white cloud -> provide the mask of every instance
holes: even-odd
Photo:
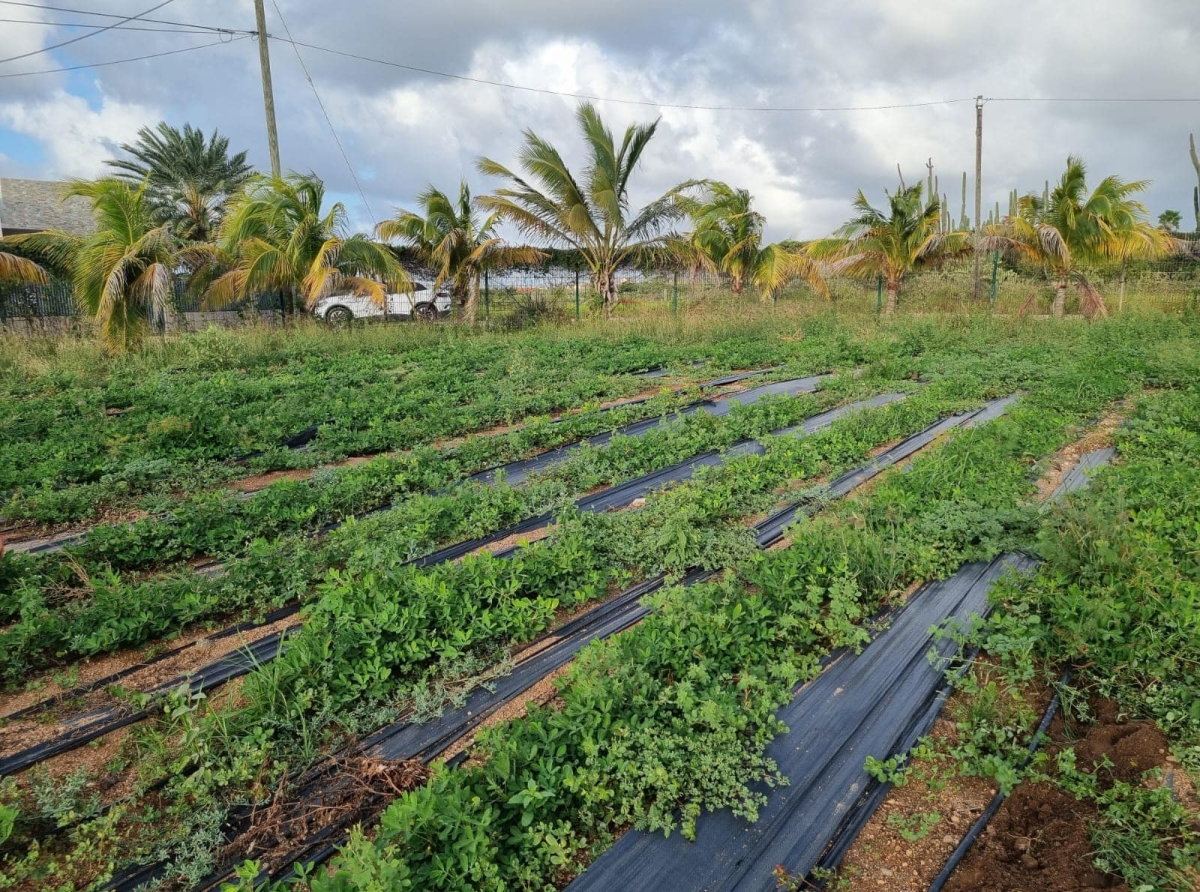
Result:
[[[103,173],[105,160],[114,157],[120,143],[131,141],[139,128],[160,119],[158,110],[139,104],[103,97],[99,110],[93,110],[85,99],[60,89],[36,101],[0,102],[0,125],[40,142],[47,157],[40,173],[47,178],[92,177]]]
[[[843,0],[836,4],[698,0],[686,5],[627,0],[552,3],[547,0],[474,0],[419,7],[364,0],[336,10],[314,0],[288,0],[282,6],[297,39],[407,64],[552,90],[695,105],[875,105],[972,96],[1113,96],[1185,94],[1200,80],[1200,26],[1193,0],[1132,4],[1124,0],[1012,0],[1001,13],[966,0]],[[960,172],[974,168],[974,109],[970,103],[876,112],[773,114],[667,109],[635,186],[635,201],[645,201],[684,178],[715,177],[752,190],[775,238],[819,236],[845,219],[857,187],[878,202],[900,162],[909,181],[922,177],[929,156],[957,215]],[[477,191],[491,186],[473,168],[480,154],[512,164],[527,126],[556,143],[572,165],[582,160],[571,99],[444,79],[305,49],[301,50],[377,214],[408,204],[429,181],[449,190],[465,176]],[[7,81],[0,102],[0,153],[5,126],[44,142],[46,175],[94,173],[111,148],[157,118],[223,131],[259,165],[266,165],[256,46],[246,41],[182,56],[93,70],[103,101],[98,112],[65,92],[58,76]],[[991,103],[985,113],[985,201],[989,206],[1011,188],[1036,189],[1060,173],[1067,152],[1083,153],[1094,173],[1155,180],[1147,204],[1189,210],[1194,176],[1186,152],[1188,130],[1200,131],[1196,105]],[[271,43],[284,167],[321,174],[362,225],[370,223],[289,46]],[[33,61],[60,63],[116,58],[201,42],[189,36],[109,34]],[[249,28],[249,12],[194,0],[177,0],[170,9],[178,19]],[[655,108],[606,102],[599,107],[615,131],[660,114]],[[65,35],[45,28],[42,41]],[[271,10],[271,32],[283,31]]]

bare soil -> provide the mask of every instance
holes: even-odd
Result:
[[[313,468],[278,470],[230,481],[224,484],[225,488],[248,494],[255,493],[281,481],[301,481],[309,479],[316,474],[318,470],[328,468],[354,467],[365,463],[375,456],[366,455],[352,457],[338,461],[326,463]]]
[[[1121,878],[1098,871],[1091,862],[1093,849],[1088,828],[1097,815],[1094,807],[1046,783],[1028,783],[1017,786],[948,882],[946,892],[1003,892],[1022,887],[1053,892],[1074,892],[1089,889],[1127,890]],[[1073,741],[1079,764],[1083,769],[1107,759],[1112,762],[1111,777],[1130,783],[1138,784],[1147,770],[1168,765],[1168,743],[1162,732],[1150,721],[1126,721],[1114,703],[1104,700],[1095,706],[1096,721],[1087,727],[1056,720],[1050,731],[1054,742],[1047,750],[1052,753]]]
[[[124,691],[146,691],[162,683],[187,674],[268,635],[280,631],[296,622],[295,618],[288,618],[272,624],[213,641],[203,633],[194,634],[189,645],[172,657],[153,663],[121,680],[118,684]],[[86,712],[103,708],[130,709],[107,688],[102,688],[77,699],[68,700],[50,710],[0,724],[0,753],[11,754],[55,737],[64,732]],[[142,661],[146,649],[128,651],[86,664],[92,679],[100,678]],[[62,692],[62,687],[55,685],[56,690],[27,691],[18,696],[27,702],[5,710],[10,712]],[[72,752],[81,753],[104,743],[107,736]],[[81,669],[77,684],[86,684],[89,680]],[[68,759],[72,754],[67,752],[59,759]],[[15,696],[4,705],[18,701]]]
[[[50,544],[59,539],[83,534],[93,527],[101,525],[116,525],[133,522],[149,516],[146,511],[135,508],[103,508],[96,517],[86,524],[77,522],[66,524],[40,524],[35,522],[20,520],[14,520],[0,529],[0,539],[6,546],[9,551],[16,553],[23,552],[43,544]]]
[[[1081,438],[1065,447],[1054,455],[1045,472],[1038,482],[1038,498],[1043,501],[1049,498],[1068,472],[1077,465],[1084,454],[1113,445],[1115,431],[1123,422],[1133,407],[1129,401],[1121,401]]]

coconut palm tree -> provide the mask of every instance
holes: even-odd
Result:
[[[969,249],[970,233],[940,231],[942,208],[938,197],[932,196],[927,206],[922,203],[922,183],[906,186],[902,183],[895,193],[887,193],[888,204],[887,213],[872,206],[860,189],[853,204],[857,213],[830,238],[821,240],[810,246],[810,256],[832,261],[832,270],[867,277],[883,276],[886,288],[885,314],[890,315],[895,312],[898,295],[905,278],[916,269]]]
[[[48,283],[48,277],[44,269],[35,262],[18,254],[0,250],[0,283],[13,284],[30,284],[43,285]],[[4,244],[6,240],[0,240],[0,245]]]
[[[241,188],[253,171],[246,159],[246,152],[229,155],[229,140],[215,131],[207,139],[202,131],[186,124],[182,131],[162,121],[154,129],[143,127],[134,143],[120,146],[130,157],[105,161],[117,172],[114,176],[136,185],[146,182],[148,198],[156,213],[181,238],[194,241],[205,241],[214,233],[223,214],[227,198]]]
[[[773,298],[794,279],[801,278],[823,296],[828,296],[828,290],[817,266],[805,253],[786,250],[782,245],[763,244],[764,216],[752,209],[752,196],[747,190],[734,188],[722,182],[705,182],[705,191],[699,199],[682,193],[677,200],[692,219],[694,229],[690,237],[680,242],[678,253],[698,267],[728,275],[733,293],[741,295],[748,280],[764,297]]]
[[[76,304],[98,323],[106,348],[115,353],[137,347],[149,326],[169,309],[174,296],[175,271],[178,266],[179,240],[157,217],[144,185],[136,186],[111,177],[93,181],[75,181],[66,189],[64,197],[81,196],[92,201],[97,227],[93,235],[81,236],[54,230],[9,237],[8,241],[24,254],[36,258],[43,267],[70,278]]]
[[[1088,195],[1084,161],[1071,155],[1059,184],[1051,192],[1047,201],[1032,194],[1018,200],[1016,214],[989,228],[982,247],[1003,249],[1043,266],[1054,284],[1053,315],[1064,315],[1067,287],[1073,282],[1081,292],[1085,315],[1107,315],[1105,302],[1086,277],[1084,266],[1100,265],[1131,258],[1151,258],[1169,251],[1172,241],[1168,234],[1147,222],[1145,206],[1131,197],[1147,189],[1148,181],[1126,182],[1115,176],[1107,177]]]
[[[1168,233],[1173,233],[1177,232],[1182,224],[1182,216],[1180,212],[1175,210],[1166,210],[1159,215],[1158,222],[1159,228]]]
[[[298,297],[308,306],[335,292],[350,292],[369,297],[383,306],[387,293],[412,291],[412,283],[390,247],[361,233],[349,233],[345,206],[337,202],[325,210],[325,187],[318,177],[293,174],[283,178],[253,177],[233,200],[220,227],[216,245],[193,245],[181,253],[182,260],[193,269],[192,288],[204,295],[205,306],[218,308],[265,293],[281,292],[288,307],[294,309]]]
[[[530,130],[525,132],[525,143],[518,158],[524,177],[493,160],[483,158],[477,163],[481,173],[504,178],[510,185],[480,199],[480,206],[515,224],[522,233],[546,245],[575,249],[590,269],[594,284],[603,298],[606,317],[610,316],[617,299],[616,272],[623,264],[645,260],[664,248],[673,235],[669,230],[685,213],[674,197],[693,183],[681,184],[634,213],[630,206],[628,191],[630,180],[646,147],[654,135],[659,122],[628,127],[619,147],[591,103],[582,103],[577,110],[577,120],[588,151],[588,161],[580,178],[570,171],[556,148]]]
[[[400,239],[414,250],[423,263],[436,270],[435,290],[448,283],[455,302],[466,321],[474,323],[477,311],[480,278],[484,271],[540,263],[546,256],[532,247],[508,246],[494,232],[499,219],[497,212],[482,218],[478,200],[473,201],[467,183],[462,180],[457,201],[431,186],[417,196],[420,212],[398,209],[397,217],[378,224],[377,235],[384,240]]]

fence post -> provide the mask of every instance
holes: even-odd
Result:
[[[580,298],[580,275],[578,270],[575,271],[575,310],[576,320],[579,321],[581,317]]]
[[[490,319],[490,301],[489,278],[488,270],[485,268],[483,273],[484,283],[484,298],[485,320]]]
[[[993,254],[993,265],[990,296],[990,306],[992,313],[994,311],[997,298],[998,280],[999,250],[995,250]]]
[[[673,278],[672,311],[673,315],[678,315],[678,299],[679,295],[678,278],[678,271],[673,271]]]
[[[877,278],[877,314],[881,314],[883,305],[883,277],[881,273]]]

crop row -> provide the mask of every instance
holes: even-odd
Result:
[[[962,559],[1026,542],[1037,519],[1018,503],[1031,492],[1036,460],[1068,437],[1069,428],[1148,373],[1163,381],[1172,358],[1150,340],[1117,350],[1086,328],[1049,350],[1035,337],[1003,356],[928,356],[924,361],[940,378],[908,403],[871,413],[810,439],[776,441],[765,457],[741,459],[698,482],[659,495],[633,514],[567,519],[551,541],[522,550],[515,562],[483,558],[426,571],[395,567],[404,558],[385,541],[365,543],[351,566],[325,584],[304,634],[311,640],[249,678],[241,708],[220,710],[174,703],[164,728],[140,737],[142,763],[151,779],[175,774],[162,799],[135,800],[6,859],[6,872],[49,888],[99,876],[124,859],[175,854],[174,871],[194,878],[210,864],[223,818],[236,804],[267,799],[275,780],[348,734],[360,733],[396,714],[397,703],[435,686],[455,671],[442,656],[484,659],[510,634],[530,635],[557,606],[537,600],[548,591],[569,604],[631,576],[698,563],[755,571],[756,561],[780,562],[776,578],[662,595],[661,625],[648,623],[588,654],[564,689],[562,710],[536,713],[488,738],[479,760],[465,772],[442,772],[429,788],[404,797],[389,811],[374,844],[362,836],[350,844],[334,878],[312,880],[337,887],[510,888],[531,877],[537,886],[569,876],[622,823],[686,806],[685,816],[723,802],[754,805],[745,795],[747,779],[767,775],[760,748],[772,734],[769,702],[847,626],[914,575],[937,574]],[[947,447],[875,488],[872,497],[800,528],[790,549],[757,559],[734,518],[774,503],[786,481],[843,465],[880,441],[920,426],[933,415],[1018,386],[1030,389],[1012,418],[953,439]],[[318,673],[309,679],[298,668],[323,653]],[[508,574],[514,566],[537,579],[537,590]],[[769,612],[754,612],[761,591],[773,591]],[[422,630],[435,628],[436,648],[422,646]],[[27,833],[31,822],[22,810],[16,825]],[[477,595],[476,601],[455,596],[461,587]],[[382,671],[390,674],[378,690],[371,687]]]
[[[483,556],[426,570],[401,566],[385,541],[357,557],[357,568],[331,574],[287,653],[249,676],[242,688],[240,708],[197,713],[185,735],[187,743],[167,771],[185,771],[168,784],[169,817],[187,837],[212,832],[229,808],[248,792],[244,785],[266,766],[271,775],[293,769],[340,735],[368,730],[395,715],[393,704],[433,685],[455,664],[529,639],[550,626],[558,610],[597,599],[632,576],[708,562],[729,563],[753,552],[753,545],[738,520],[748,512],[777,502],[779,485],[860,459],[872,446],[920,428],[946,409],[972,400],[967,394],[920,395],[910,401],[839,421],[832,429],[805,439],[774,439],[766,455],[740,457],[696,482],[657,495],[635,513],[567,518],[549,541],[530,546],[506,560]],[[124,811],[116,810],[100,820],[119,822]],[[663,538],[675,544],[664,551]]]
[[[441,544],[472,538],[545,511],[563,508],[582,493],[602,485],[609,485],[795,422],[834,401],[877,386],[879,382],[844,380],[818,396],[770,400],[739,407],[720,419],[703,413],[685,416],[637,437],[616,437],[603,448],[583,448],[558,467],[537,476],[526,486],[468,484],[440,493],[413,495],[392,509],[335,529],[326,539],[315,542],[298,536],[254,543],[247,557],[229,562],[220,577],[199,576],[188,570],[148,580],[125,577],[102,568],[89,575],[87,592],[61,588],[65,575],[79,573],[79,564],[63,558],[41,559],[25,558],[13,564],[36,570],[18,578],[13,603],[18,620],[0,639],[7,679],[13,681],[53,660],[97,654],[167,634],[190,622],[301,600],[328,567],[345,565],[356,554],[387,545],[389,552],[410,560]]]
[[[58,370],[34,379],[0,378],[0,450],[9,458],[0,474],[0,514],[54,524],[94,516],[103,506],[138,504],[150,511],[165,510],[172,492],[210,487],[244,474],[281,468],[307,467],[353,455],[403,449],[595,400],[624,396],[644,388],[646,380],[630,376],[629,371],[708,358],[714,368],[757,367],[791,359],[810,365],[855,363],[861,351],[849,340],[797,343],[741,337],[715,343],[673,347],[628,335],[619,339],[570,339],[540,332],[506,338],[456,336],[418,349],[354,347],[317,341],[244,354],[236,337],[213,333],[186,342],[193,353],[169,368],[131,358],[98,378]],[[302,453],[279,448],[281,441],[317,423],[317,438]],[[227,462],[261,452],[242,467]]]
[[[314,362],[299,360],[274,370],[164,371],[136,380],[116,375],[99,388],[42,381],[11,393],[0,416],[0,447],[12,460],[0,474],[0,493],[8,497],[6,516],[61,522],[89,515],[96,505],[141,493],[194,487],[257,471],[310,466],[351,455],[410,448],[431,441],[589,402],[625,396],[646,388],[644,379],[597,370],[582,356],[565,363],[560,351],[550,349],[517,355],[497,344],[468,344],[428,349],[405,355],[351,353]],[[280,447],[285,438],[314,424],[319,425],[314,441],[300,454]],[[253,456],[244,466],[229,466],[229,460]]]
[[[316,871],[305,877],[314,892],[360,889],[497,889],[561,885],[627,826],[691,834],[701,813],[725,807],[752,821],[767,789],[784,781],[763,750],[781,729],[773,715],[797,683],[818,672],[818,657],[834,645],[861,641],[861,619],[913,580],[943,574],[960,563],[1031,543],[1039,513],[1025,502],[1034,492],[1035,461],[1069,441],[1077,425],[1126,392],[1124,379],[1093,380],[1083,369],[1071,369],[1049,389],[1032,392],[1007,417],[965,434],[914,464],[911,473],[891,475],[868,497],[830,508],[826,515],[796,525],[788,549],[745,560],[737,573],[711,583],[661,594],[657,612],[623,635],[588,649],[559,686],[559,704],[497,727],[484,736],[468,766],[436,772],[429,784],[397,799],[371,833],[355,833],[337,858],[334,872]]]

